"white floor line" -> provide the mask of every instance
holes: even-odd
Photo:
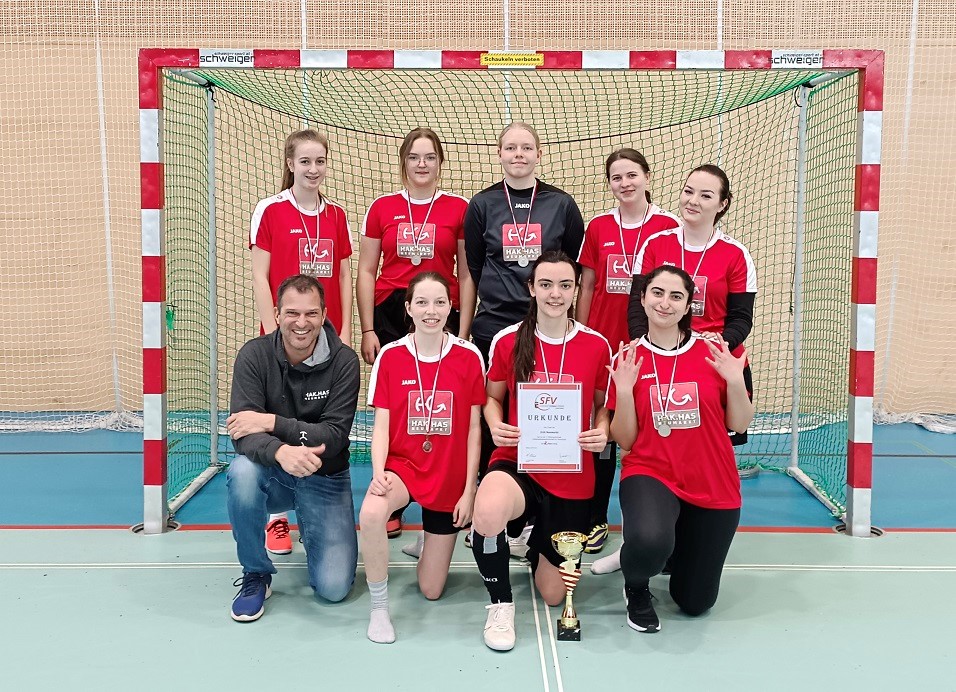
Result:
[[[545,692],[550,692],[550,684],[548,676],[544,653],[544,647],[541,633],[539,612],[536,591],[533,574],[529,566],[527,572],[529,577],[535,625],[535,629],[537,637],[540,667],[542,675],[542,681]]]
[[[558,692],[564,692],[563,681],[556,645],[556,640],[550,607],[545,602],[545,611],[547,619],[549,637],[556,679],[557,681]]]
[[[773,564],[730,564],[724,566],[724,570],[741,571],[816,572],[905,573],[947,573],[956,572],[956,565],[927,565],[923,566],[905,565],[795,565]],[[20,563],[0,563],[0,569],[156,569],[230,569],[239,568],[238,562],[118,562],[32,563],[22,562]],[[281,569],[304,568],[308,565],[304,562],[276,562],[276,566]],[[413,568],[417,566],[417,562],[391,562],[389,568]],[[474,568],[474,562],[451,562],[451,568]],[[363,563],[359,562],[358,567],[364,567]],[[529,569],[524,566],[518,569]]]

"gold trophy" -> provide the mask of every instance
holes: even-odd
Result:
[[[581,570],[577,567],[587,541],[587,536],[578,532],[564,531],[553,534],[551,538],[554,548],[565,560],[558,568],[567,591],[565,606],[561,616],[557,622],[557,640],[562,641],[580,641],[581,637],[580,623],[575,610],[572,599],[573,592],[581,576]]]

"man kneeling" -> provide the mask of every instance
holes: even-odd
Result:
[[[242,587],[232,602],[231,615],[235,621],[254,621],[263,615],[265,599],[271,595],[271,582],[276,570],[264,547],[263,534],[269,514],[294,509],[306,552],[310,585],[318,596],[334,603],[347,597],[354,581],[357,561],[357,544],[349,465],[349,435],[355,413],[360,382],[357,354],[340,340],[331,324],[327,321],[323,286],[311,276],[297,275],[287,278],[278,288],[275,312],[278,330],[251,340],[240,349],[235,364],[227,430],[238,453],[227,473],[228,512],[244,576],[235,584]]]

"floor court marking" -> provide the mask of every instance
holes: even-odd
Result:
[[[910,573],[956,573],[956,565],[800,565],[778,564],[726,564],[724,570],[743,571],[817,572]],[[236,562],[119,562],[31,563],[0,563],[0,569],[51,569],[55,570],[94,569],[237,569],[242,567]],[[287,563],[283,562],[275,565],[281,570],[288,569],[307,569],[307,562]],[[389,568],[412,568],[418,565],[414,562],[389,563]],[[452,562],[450,568],[476,568],[473,562]],[[512,569],[527,570],[530,575],[530,567],[514,565]],[[358,567],[364,567],[363,563],[358,563]]]
[[[564,692],[563,680],[558,657],[556,645],[556,639],[552,622],[550,606],[545,602],[544,608],[547,620],[547,624],[554,667],[558,690],[558,692]]]
[[[544,652],[544,646],[541,632],[539,611],[533,572],[528,565],[527,570],[529,579],[537,640],[538,646],[539,659],[543,685],[545,692],[550,692],[550,686]]]

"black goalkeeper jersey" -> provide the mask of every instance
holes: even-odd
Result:
[[[562,250],[574,261],[578,256],[584,235],[584,223],[579,209],[571,196],[558,188],[539,181],[529,221],[529,209],[533,188],[518,190],[508,188],[514,210],[509,210],[502,181],[476,194],[469,203],[464,222],[465,245],[468,267],[476,285],[479,304],[471,330],[475,339],[489,342],[498,331],[523,319],[527,311],[530,298],[527,282],[531,273],[531,262],[521,267],[521,257],[529,258],[550,250]]]

